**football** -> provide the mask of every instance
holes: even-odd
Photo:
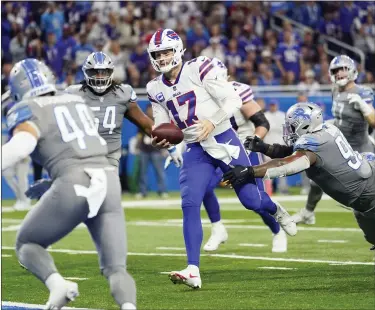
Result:
[[[152,131],[152,135],[153,137],[157,137],[157,142],[159,142],[163,140],[164,139],[168,141],[169,143],[174,145],[178,144],[183,141],[184,137],[183,133],[178,127],[173,124],[167,123],[163,123],[158,126]]]

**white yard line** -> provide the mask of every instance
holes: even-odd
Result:
[[[6,254],[2,254],[1,257],[3,258],[7,258],[12,257],[12,255]]]
[[[232,259],[255,260],[287,262],[312,263],[334,264],[355,265],[369,265],[373,266],[375,262],[367,262],[345,261],[339,261],[323,260],[311,259],[289,258],[266,257],[258,256],[251,256],[230,254],[201,254],[202,257],[206,257],[228,258]],[[182,257],[186,257],[186,254],[182,253],[141,253],[129,252],[128,255],[131,256],[147,256]],[[81,250],[59,249],[49,249],[49,252],[65,253],[72,254],[70,253],[79,254],[97,254],[97,252],[93,250]],[[14,250],[14,247],[3,246],[2,249],[5,250]]]
[[[6,306],[9,307],[19,307],[33,309],[44,309],[45,307],[45,305],[31,304],[26,303],[14,302],[2,301],[2,307]],[[79,308],[67,307],[62,308],[65,309],[70,309],[81,310],[90,309],[95,310],[92,308]]]
[[[349,241],[345,240],[319,240],[316,242],[321,243],[346,243]]]
[[[168,275],[172,272],[159,272],[159,274]]]
[[[238,246],[249,247],[264,247],[268,245],[264,244],[260,244],[246,243],[241,243],[237,245],[240,245]]]
[[[277,270],[296,270],[297,268],[280,267],[270,267],[272,266],[268,267],[266,266],[264,267],[257,267],[258,269],[262,269]]]
[[[90,278],[86,278],[74,277],[64,277],[65,279],[75,281],[80,281],[87,280]]]

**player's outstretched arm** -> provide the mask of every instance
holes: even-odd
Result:
[[[240,109],[245,118],[249,120],[254,124],[255,128],[255,130],[254,135],[262,139],[263,139],[268,132],[270,128],[270,125],[268,121],[257,102],[253,100],[252,100],[245,102]]]
[[[375,128],[375,111],[373,105],[374,97],[373,93],[371,89],[367,89],[369,90],[364,91],[361,96],[358,94],[349,94],[348,96],[349,102],[350,104],[354,104],[355,109],[359,110],[362,114],[371,127]]]
[[[131,102],[128,107],[128,109],[124,117],[128,119],[140,129],[146,133],[150,138],[151,136],[152,128],[154,124],[154,121],[150,118],[140,109],[139,105],[135,102]]]
[[[262,139],[256,136],[248,136],[245,141],[244,144],[245,148],[251,151],[255,152],[259,152],[273,159],[274,158],[283,158],[287,156],[289,156],[293,154],[293,146],[289,146],[277,144],[269,144],[265,143]]]
[[[2,171],[12,166],[23,159],[24,159],[32,153],[36,147],[39,137],[39,133],[37,129],[28,122],[24,122],[17,125],[13,130],[13,136],[6,144],[2,146]]]
[[[267,179],[271,179],[295,174],[307,169],[316,162],[316,156],[313,152],[307,151],[296,151],[293,155],[286,157],[282,159],[274,159],[264,164],[258,166],[248,167],[241,166],[237,166],[230,170],[224,174],[223,181],[231,184],[236,185],[252,181],[254,178],[258,178],[263,177]]]

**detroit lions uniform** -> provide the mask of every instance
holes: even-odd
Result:
[[[84,97],[86,104],[93,110],[95,117],[95,122],[99,133],[107,143],[108,149],[108,159],[112,166],[118,167],[121,154],[121,135],[124,116],[127,112],[129,103],[137,101],[137,97],[135,92],[131,86],[126,84],[122,84],[115,86],[109,91],[103,95],[98,96],[82,85],[73,85],[68,87],[65,92],[78,95]]]
[[[126,280],[123,290],[128,289],[127,295],[135,303],[135,285],[133,280],[126,272],[126,238],[124,216],[121,204],[121,193],[119,181],[115,169],[109,165],[107,158],[107,144],[99,135],[95,127],[93,115],[91,111],[80,96],[66,94],[62,95],[37,97],[19,102],[8,112],[7,123],[11,132],[18,124],[27,122],[37,130],[39,138],[35,151],[31,154],[32,158],[41,164],[48,172],[53,181],[51,188],[46,192],[38,203],[26,216],[17,235],[16,251],[20,262],[43,282],[52,274],[57,272],[55,265],[45,251],[38,251],[40,246],[45,248],[61,239],[69,233],[78,225],[83,222],[87,225],[98,250],[102,272],[110,280],[120,270]],[[39,255],[40,264],[33,264],[36,255]]]
[[[294,145],[294,151],[307,150],[317,154],[317,162],[306,170],[307,176],[312,180],[326,193],[338,202],[355,210],[355,215],[360,226],[364,232],[367,240],[371,243],[375,245],[375,170],[358,152],[354,151],[340,130],[333,125],[323,124],[322,130],[301,136]]]
[[[343,92],[333,91],[333,97],[332,114],[335,116],[334,125],[338,127],[354,150],[360,152],[372,152],[374,149],[368,137],[368,128],[369,126],[367,122],[364,118],[361,112],[355,104],[350,104],[348,96],[350,94],[357,94],[369,104],[373,104],[374,98],[373,91],[369,88],[364,86],[356,85],[348,91]]]

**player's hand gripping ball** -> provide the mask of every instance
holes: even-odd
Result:
[[[183,132],[176,126],[173,124],[167,123],[163,123],[158,126],[152,130],[152,137],[157,137],[156,142],[158,143],[165,139],[168,142],[172,145],[174,145],[178,144],[182,142],[184,138]]]

